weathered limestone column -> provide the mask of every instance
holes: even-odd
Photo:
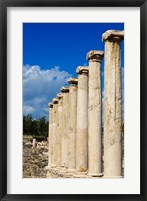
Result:
[[[89,60],[89,87],[88,108],[88,175],[95,176],[102,176],[102,110],[101,89],[101,62],[104,54],[103,51],[93,50],[87,53],[87,60]]]
[[[78,79],[76,78],[69,78],[68,81],[69,85],[70,83],[69,92],[69,101],[70,115],[69,130],[68,147],[68,171],[72,171],[71,172],[75,171],[76,165],[76,136],[77,118],[77,89]]]
[[[104,176],[109,177],[121,177],[122,175],[122,151],[121,144],[122,142],[121,135],[122,129],[121,131],[122,125],[122,95],[121,76],[120,55],[121,51],[120,47],[120,43],[124,38],[124,31],[120,31],[110,30],[108,31],[107,31],[103,34],[102,39],[105,43],[105,57],[104,88]]]
[[[48,104],[49,110],[49,134],[48,139],[49,137],[49,145],[48,158],[49,156],[48,161],[48,166],[51,167],[52,157],[53,151],[52,136],[52,130],[53,116],[53,104],[51,103]]]
[[[57,124],[58,123],[57,127],[57,131],[56,146],[56,165],[57,167],[61,167],[61,146],[62,144],[61,145],[62,140],[61,142],[62,138],[62,121],[63,123],[62,119],[63,121],[62,116],[62,108],[63,94],[59,93],[57,94],[58,104],[58,120]]]
[[[79,66],[76,71],[78,75],[78,88],[77,107],[77,127],[76,146],[76,171],[81,173],[85,173],[87,170],[88,161],[87,163],[88,155],[88,71],[89,71],[88,67],[83,66]]]
[[[58,104],[57,106],[58,102],[58,99],[55,98],[52,100],[53,104],[53,116],[52,131],[52,143],[53,149],[52,164],[51,162],[52,167],[56,167],[56,159],[57,153],[56,146],[57,138],[56,140],[57,136],[57,118]]]
[[[68,144],[69,128],[69,87],[63,87],[62,86],[61,91],[63,94],[63,103],[62,124],[63,125],[62,132],[62,139],[61,156],[61,166],[65,168],[69,167],[68,166]]]

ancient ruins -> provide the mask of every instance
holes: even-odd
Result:
[[[102,40],[105,44],[105,51],[95,50],[88,51],[86,59],[89,61],[89,66],[80,66],[76,68],[77,78],[69,78],[68,80],[69,86],[63,86],[60,93],[48,104],[49,108],[49,140],[48,165],[46,168],[48,178],[104,178],[119,178],[123,177],[122,168],[122,89],[121,66],[120,62],[121,52],[120,44],[124,37],[124,31],[116,30],[107,30],[102,36]],[[102,128],[102,101],[101,78],[101,62],[104,57],[104,106],[103,129]],[[102,147],[103,145],[104,156],[102,156]],[[102,136],[104,137],[102,141]]]

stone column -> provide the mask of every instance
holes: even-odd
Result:
[[[68,147],[68,171],[71,172],[75,171],[76,165],[76,136],[77,118],[77,89],[78,79],[76,78],[69,78],[68,81],[69,85],[70,83],[69,92],[69,101],[70,115],[69,130]]]
[[[61,145],[62,140],[61,142],[62,138],[62,119],[63,121],[62,116],[62,106],[63,98],[63,94],[59,93],[57,94],[58,104],[58,120],[57,124],[58,123],[57,127],[57,131],[56,146],[56,152],[57,150],[56,155],[56,165],[57,167],[61,167],[61,147],[62,143]]]
[[[88,147],[88,106],[88,71],[89,71],[88,67],[83,66],[79,66],[76,71],[78,75],[78,88],[77,107],[77,129],[76,148],[76,171],[81,173],[81,174],[86,172],[87,171]]]
[[[58,102],[58,99],[55,98],[52,100],[53,104],[53,116],[52,131],[52,140],[53,152],[52,163],[52,167],[56,167],[56,157],[57,155],[56,144],[57,138],[56,140],[57,136],[57,118],[58,104],[57,106]]]
[[[124,38],[124,31],[120,31],[110,30],[104,33],[102,37],[103,42],[105,42],[105,64],[104,81],[105,79],[104,88],[104,176],[109,177],[121,177],[122,175],[122,142],[121,135],[122,129],[121,131],[122,125],[122,95],[121,76],[120,55],[121,51],[120,47],[120,43]]]
[[[61,166],[65,168],[69,167],[68,166],[68,143],[69,127],[69,87],[63,87],[62,86],[61,91],[63,94],[63,107],[62,126],[63,124],[62,133],[62,140],[61,157]]]
[[[36,139],[34,138],[32,143],[32,147],[35,148],[36,146]]]
[[[87,60],[89,60],[89,87],[88,108],[88,175],[93,176],[102,176],[102,110],[101,89],[101,62],[104,54],[103,51],[94,50],[87,53]]]
[[[48,166],[51,167],[52,157],[53,151],[52,147],[53,149],[52,140],[52,130],[53,116],[53,104],[51,103],[48,104],[49,108],[49,136],[48,137],[49,141],[48,145],[49,143],[49,149],[48,154],[49,152],[48,157]]]

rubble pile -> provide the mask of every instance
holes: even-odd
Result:
[[[47,140],[46,140],[39,142],[36,141],[35,145],[34,147],[33,141],[33,137],[26,137],[26,135],[23,139],[23,178],[46,178],[47,173],[46,172],[45,168],[48,164],[48,144]]]

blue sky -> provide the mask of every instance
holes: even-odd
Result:
[[[60,91],[61,86],[67,85],[67,79],[71,76],[76,77],[76,70],[77,66],[82,65],[88,65],[88,62],[86,60],[86,55],[88,51],[93,50],[104,50],[104,44],[102,41],[102,34],[106,31],[111,29],[120,30],[124,30],[124,23],[24,23],[23,26],[23,111],[25,115],[32,114],[35,119],[43,115],[48,116],[48,108],[47,104],[57,95]],[[121,60],[122,72],[124,65],[124,42],[122,41],[121,46],[122,51]],[[104,73],[104,60],[102,63],[102,91],[104,87],[103,71]]]

